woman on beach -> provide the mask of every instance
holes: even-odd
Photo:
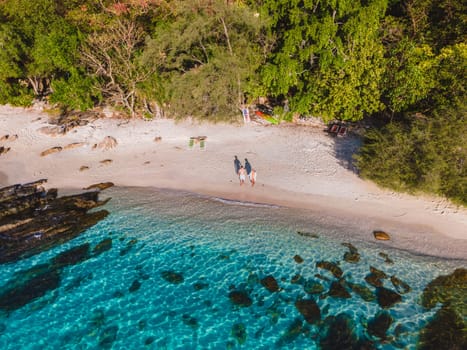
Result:
[[[250,182],[252,187],[253,185],[254,187],[256,180],[256,171],[255,169],[251,169],[249,176]]]

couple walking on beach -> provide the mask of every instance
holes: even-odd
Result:
[[[239,176],[240,184],[241,185],[245,184],[246,176],[248,176],[252,187],[253,185],[254,187],[256,180],[256,170],[252,168],[247,158],[245,158],[245,166],[243,166],[237,156],[235,156],[234,159],[234,165],[236,174]]]

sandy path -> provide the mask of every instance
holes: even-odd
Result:
[[[416,197],[380,189],[372,183],[360,179],[349,167],[350,156],[358,147],[358,139],[352,137],[332,138],[324,133],[322,124],[304,125],[263,126],[255,124],[236,126],[221,124],[201,124],[189,122],[176,123],[170,120],[141,121],[135,120],[125,123],[115,119],[100,119],[86,126],[74,129],[65,135],[52,137],[37,130],[48,125],[47,116],[38,111],[0,106],[0,136],[18,134],[18,140],[0,142],[0,146],[12,147],[9,152],[0,156],[0,187],[47,177],[49,187],[78,188],[102,181],[111,181],[120,186],[150,186],[185,190],[233,199],[270,203],[321,210],[337,217],[345,217],[365,229],[382,228],[409,236],[411,231],[450,237],[462,242],[458,248],[467,250],[467,211],[439,198]],[[246,157],[258,173],[257,185],[253,188],[248,185],[240,187],[234,171],[233,158],[235,154],[243,162]],[[41,157],[40,152],[55,146],[63,147],[74,142],[86,142],[84,146]],[[119,145],[107,151],[92,149],[93,145],[102,141],[105,136],[113,136]],[[206,148],[202,151],[197,144],[191,150],[187,144],[190,136],[207,136]],[[107,159],[113,160],[110,164],[99,163]],[[153,141],[157,135],[163,139],[159,142]],[[88,170],[80,171],[80,166],[88,166]]]

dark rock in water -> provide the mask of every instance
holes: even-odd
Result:
[[[91,185],[83,189],[86,190],[96,189],[99,190],[103,190],[114,186],[114,183],[110,182],[106,182],[102,183],[99,183]]]
[[[383,285],[383,281],[382,283],[381,279],[386,279],[388,276],[382,271],[377,269],[372,266],[370,266],[370,274],[369,274],[365,277],[365,281],[372,285],[376,287],[382,287]]]
[[[179,284],[183,282],[184,280],[183,275],[179,273],[172,271],[162,271],[161,274],[162,278],[168,282],[171,283],[175,284]]]
[[[371,273],[376,275],[378,278],[382,279],[386,279],[388,277],[386,273],[385,272],[378,269],[372,266],[370,266],[370,271]]]
[[[113,293],[112,297],[115,298],[120,298],[124,297],[124,293],[120,291],[117,291]]]
[[[103,240],[96,245],[93,250],[93,254],[98,255],[102,253],[111,249],[112,247],[112,239],[110,238],[108,238]]]
[[[362,349],[362,347],[358,346],[358,339],[352,331],[354,328],[353,320],[345,314],[338,314],[340,315],[327,317],[324,322],[324,331],[320,343],[321,349],[326,350],[337,349]]]
[[[156,337],[152,336],[148,337],[145,340],[144,344],[147,346],[152,344],[156,339]]]
[[[329,296],[337,298],[351,298],[351,294],[345,289],[344,285],[345,281],[339,280],[341,281],[333,281],[331,284],[330,289],[328,293]]]
[[[134,292],[140,289],[141,285],[141,284],[138,280],[134,280],[132,284],[129,288],[129,292]]]
[[[298,275],[294,275],[291,279],[291,283],[294,284],[303,284],[305,280],[304,279],[300,274],[296,274]]]
[[[209,284],[208,283],[198,282],[194,284],[193,285],[194,289],[198,291],[204,289],[208,288],[209,286]]]
[[[321,262],[317,262],[316,265],[318,268],[322,268],[327,270],[331,272],[336,278],[338,278],[342,277],[343,272],[339,266],[335,263],[324,261],[319,261]]]
[[[303,321],[300,319],[295,319],[292,323],[288,328],[286,332],[282,335],[276,345],[279,347],[282,347],[290,343],[296,339],[303,331],[304,329],[303,325]]]
[[[436,306],[437,303],[448,304],[461,315],[467,315],[466,291],[467,281],[467,269],[463,268],[458,268],[451,274],[437,277],[426,286],[423,292],[421,302],[424,307],[430,309]]]
[[[60,268],[67,266],[76,264],[86,260],[90,257],[90,246],[89,242],[84,244],[73,248],[59,254],[54,258],[52,259],[52,263],[55,267]]]
[[[12,281],[7,283],[7,288],[4,292],[0,294],[0,309],[8,312],[16,310],[33,301],[45,295],[49,291],[56,289],[60,283],[60,277],[58,269],[51,269],[49,270],[38,274],[26,280]]]
[[[397,303],[403,300],[402,299],[401,295],[393,291],[383,287],[380,287],[376,289],[376,294],[378,303],[381,307],[386,309],[391,307],[396,303]]]
[[[389,256],[385,253],[381,252],[380,251],[378,255],[383,258],[385,259],[385,263],[389,264],[393,264],[393,260],[389,258]]]
[[[441,309],[438,310],[431,321],[421,330],[419,340],[418,349],[430,350],[447,349],[467,349],[467,322],[463,320],[461,316],[448,306],[444,305]]]
[[[377,314],[373,319],[368,322],[368,328],[367,326],[368,333],[379,338],[384,339],[386,338],[386,334],[393,321],[392,317],[390,315],[387,311],[381,311],[377,313]]]
[[[106,349],[111,348],[116,338],[117,338],[118,328],[117,326],[109,326],[103,330],[99,336],[99,346]]]
[[[396,289],[398,293],[403,294],[405,294],[411,291],[411,289],[409,285],[396,277],[397,276],[391,276],[391,278],[390,279],[393,285]]]
[[[318,235],[314,233],[302,231],[297,231],[297,234],[303,236],[313,238],[319,238],[319,235]]]
[[[303,258],[301,256],[297,255],[296,255],[293,257],[296,263],[300,264],[304,262]]]
[[[306,322],[312,324],[317,322],[321,319],[321,315],[319,307],[316,302],[312,299],[300,299],[295,302],[295,306],[300,313],[304,318]]]
[[[304,291],[309,294],[318,294],[324,291],[324,287],[321,283],[312,281],[306,281],[303,287],[304,287]]]
[[[236,339],[239,345],[243,345],[245,342],[247,338],[246,328],[244,324],[242,323],[236,323],[238,324],[234,324],[232,327],[231,333],[232,337]]]
[[[184,314],[182,317],[182,322],[186,325],[190,326],[191,328],[195,329],[199,327],[199,323],[198,323],[197,319],[187,314]]]
[[[358,249],[350,243],[342,243],[340,244],[348,248],[351,253],[358,253]]]
[[[354,292],[367,302],[371,302],[376,300],[376,297],[370,289],[364,285],[356,284],[348,282],[347,284],[352,290]]]
[[[248,307],[252,305],[252,300],[248,294],[244,291],[234,290],[229,293],[229,297],[232,303],[236,305],[244,307]]]
[[[141,319],[143,320],[138,321],[138,328],[141,332],[142,331],[146,328],[147,324],[147,321],[145,319]]]
[[[344,260],[350,263],[358,263],[360,260],[360,254],[358,253],[346,252],[344,255]]]
[[[381,280],[377,275],[370,273],[365,277],[365,281],[371,285],[375,287],[381,287],[383,286],[383,282]]]
[[[260,283],[268,290],[271,292],[276,292],[280,289],[278,284],[276,280],[273,276],[269,275],[262,279],[261,279]]]

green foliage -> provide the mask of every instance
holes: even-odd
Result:
[[[369,114],[382,110],[383,106],[380,101],[380,87],[384,66],[384,48],[379,40],[380,32],[380,21],[385,13],[387,0],[366,1],[364,6],[358,2],[341,0],[320,2],[310,1],[272,1],[264,1],[264,13],[273,17],[273,29],[278,35],[275,51],[262,71],[263,81],[273,97],[288,96],[293,110],[303,114],[313,114],[322,116],[326,120],[336,119],[349,120],[358,120]]]
[[[62,78],[52,81],[52,86],[53,92],[50,98],[50,102],[58,104],[67,109],[78,110],[82,110],[82,111],[90,109],[95,105],[95,102],[102,99],[100,91],[95,89],[95,81],[90,77],[83,74],[75,69],[73,69],[70,76],[67,78]]]
[[[246,95],[252,95],[259,87],[255,74],[265,57],[259,44],[266,39],[261,33],[263,23],[255,17],[252,10],[240,4],[226,4],[224,0],[200,1],[196,3],[174,2],[176,7],[168,21],[162,23],[156,28],[154,38],[148,42],[144,55],[144,60],[160,67],[171,113],[179,117],[191,116],[213,120],[236,120],[240,117],[239,109]]]
[[[464,119],[467,112],[466,103],[446,109],[442,109],[428,117],[421,115],[411,117],[407,123],[391,123],[380,130],[374,129],[368,132],[365,137],[365,141],[356,159],[361,176],[371,179],[382,186],[404,191],[433,193],[450,198],[465,205],[467,204],[467,150],[465,146],[465,136],[467,132],[467,124]]]

